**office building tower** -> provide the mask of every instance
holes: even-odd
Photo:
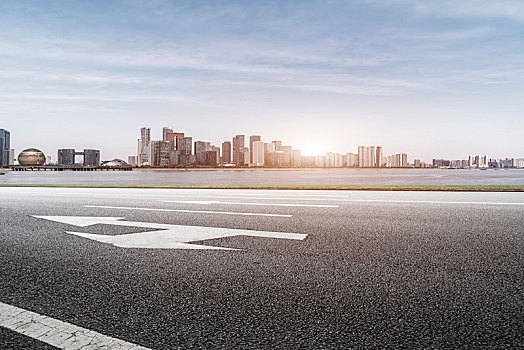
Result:
[[[146,127],[142,127],[144,128],[141,128],[141,137],[138,143],[139,147],[139,152],[138,157],[139,165],[143,165],[147,163],[148,165],[149,161],[150,147],[151,137],[150,132],[150,128]]]
[[[301,151],[299,150],[293,149],[292,152],[292,162],[291,166],[294,167],[302,167],[302,160]]]
[[[376,163],[376,155],[375,146],[359,146],[358,149],[358,159],[359,167],[375,167]]]
[[[331,152],[327,152],[325,156],[326,163],[325,164],[326,167],[334,167],[335,165],[335,154]]]
[[[264,143],[264,152],[266,153],[270,152],[274,152],[276,150],[275,148],[275,144],[273,143]]]
[[[420,168],[421,166],[421,160],[419,159],[414,159],[414,167],[416,168]],[[462,161],[460,161],[460,167],[462,167]]]
[[[86,166],[99,166],[100,164],[100,151],[98,150],[88,149],[84,149],[83,156],[83,165]]]
[[[58,152],[58,158],[57,156],[58,161],[58,165],[65,166],[70,166],[75,165],[75,157],[76,153],[74,149],[59,149]]]
[[[130,164],[132,166],[137,166],[137,157],[135,156],[128,156],[128,164]]]
[[[383,165],[383,153],[381,145],[376,147],[375,165],[377,167],[382,167]]]
[[[274,140],[276,141],[272,141],[272,142],[274,146],[274,150],[277,151],[281,151],[282,149],[281,150],[282,145],[282,141]]]
[[[250,154],[252,155],[251,162],[254,166],[264,166],[264,144],[262,141],[258,140],[251,143],[251,147]]]
[[[211,144],[210,146],[210,142],[199,141],[195,141],[194,144],[194,153],[196,157],[196,160],[197,164],[204,165],[206,157],[206,152],[210,150]]]
[[[46,163],[44,164],[48,165],[52,164],[52,156],[48,155],[46,158]]]
[[[11,148],[10,141],[10,132],[4,129],[0,129],[0,166],[5,166],[9,165],[9,152]]]
[[[231,143],[230,141],[226,141],[222,143],[222,152],[221,163],[226,164],[230,164],[231,162]]]
[[[167,136],[168,133],[173,133],[173,129],[168,127],[163,127],[162,130],[162,141],[168,141]]]
[[[358,155],[353,153],[347,153],[346,156],[346,166],[349,167],[357,167],[358,165]]]
[[[337,167],[343,167],[344,163],[343,159],[343,155],[339,153],[336,153],[335,156],[334,166]]]
[[[243,159],[244,165],[249,165],[251,163],[250,152],[249,148],[248,147],[244,147],[242,152],[244,156]]]
[[[318,167],[325,167],[326,165],[326,156],[315,156],[315,166]]]
[[[9,152],[9,164],[7,165],[14,165],[15,157],[15,151],[14,149],[10,149]]]
[[[236,135],[233,139],[233,163],[238,166],[244,166],[245,164],[245,159],[244,161],[245,155],[244,149],[245,147],[245,136],[243,135]]]
[[[254,163],[253,158],[254,158],[253,151],[253,143],[259,141],[261,141],[261,136],[257,135],[251,135],[249,138],[249,142],[250,158],[251,162],[249,163]]]
[[[170,165],[170,160],[169,141],[150,141],[150,166],[166,166]]]
[[[183,137],[178,140],[179,144],[177,151],[180,151],[180,154],[183,155],[192,155],[192,137]]]
[[[178,150],[179,146],[179,140],[185,136],[185,134],[184,133],[172,132],[168,132],[165,137],[166,137],[166,140],[164,140],[169,142],[170,151],[177,150]]]
[[[283,155],[282,166],[285,167],[290,167],[292,162],[292,146],[285,145],[281,145],[283,146],[280,146],[280,150],[284,153]]]

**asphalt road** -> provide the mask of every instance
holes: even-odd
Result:
[[[302,348],[306,349],[337,348],[524,348],[524,193],[460,193],[207,190],[20,188],[0,188],[0,302],[130,343],[153,349],[198,348]],[[0,327],[0,348],[55,348],[16,330]],[[266,237],[276,232],[300,234]],[[158,248],[171,243],[173,249]],[[247,235],[256,230],[259,237]],[[233,249],[200,249],[208,247]]]

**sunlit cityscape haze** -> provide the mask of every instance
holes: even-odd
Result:
[[[429,162],[434,158],[464,159],[469,155],[487,155],[491,158],[524,156],[523,129],[524,3],[520,1],[445,1],[435,2],[391,0],[387,1],[262,1],[258,2],[98,1],[43,2],[39,1],[8,1],[0,4],[0,79],[0,127],[11,131],[11,147],[18,152],[33,146],[54,157],[59,148],[101,149],[103,159],[122,158],[135,154],[140,127],[151,127],[153,139],[162,139],[161,127],[168,126],[217,145],[237,134],[261,135],[264,140],[280,140],[302,151],[303,155],[356,152],[359,145],[380,145],[391,154],[406,152],[410,158]]]

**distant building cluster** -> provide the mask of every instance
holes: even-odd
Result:
[[[359,146],[357,153],[348,153],[344,154],[328,152],[324,155],[310,156],[303,156],[299,150],[278,140],[265,143],[259,135],[252,135],[248,137],[244,135],[235,135],[231,141],[224,141],[220,147],[205,141],[193,141],[192,137],[186,135],[182,132],[174,132],[172,128],[162,127],[162,140],[151,140],[151,130],[148,126],[140,129],[140,137],[137,141],[137,155],[129,156],[128,163],[137,166],[152,166],[156,167],[171,166],[199,166],[280,167],[356,167],[369,168],[392,167],[413,167],[414,165],[408,163],[408,154],[402,153],[384,156],[382,146]],[[419,165],[425,164],[419,161]]]
[[[455,160],[437,159],[433,159],[432,167],[437,168],[462,169],[469,169],[473,168],[482,169],[486,169],[490,168],[495,169],[522,168],[524,168],[524,158],[488,159],[488,157],[484,155],[484,156],[477,155],[475,156],[470,156],[465,160]]]

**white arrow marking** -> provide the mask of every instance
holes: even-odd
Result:
[[[207,205],[216,204],[235,205],[258,206],[271,206],[294,207],[308,207],[329,208],[338,208],[338,205],[327,205],[305,204],[301,204],[279,203],[265,203],[243,202],[235,202],[213,201],[183,201],[167,200],[166,202],[172,203],[193,204],[198,204]]]
[[[77,232],[66,232],[74,235],[124,248],[148,248],[171,249],[202,249],[235,250],[231,248],[217,247],[193,244],[188,243],[197,241],[236,236],[244,236],[261,237],[285,239],[302,240],[306,238],[307,234],[260,231],[194,226],[176,225],[168,224],[121,221],[123,217],[87,217],[65,216],[34,216],[34,217],[81,227],[100,224],[135,227],[152,228],[162,230],[110,236]]]

